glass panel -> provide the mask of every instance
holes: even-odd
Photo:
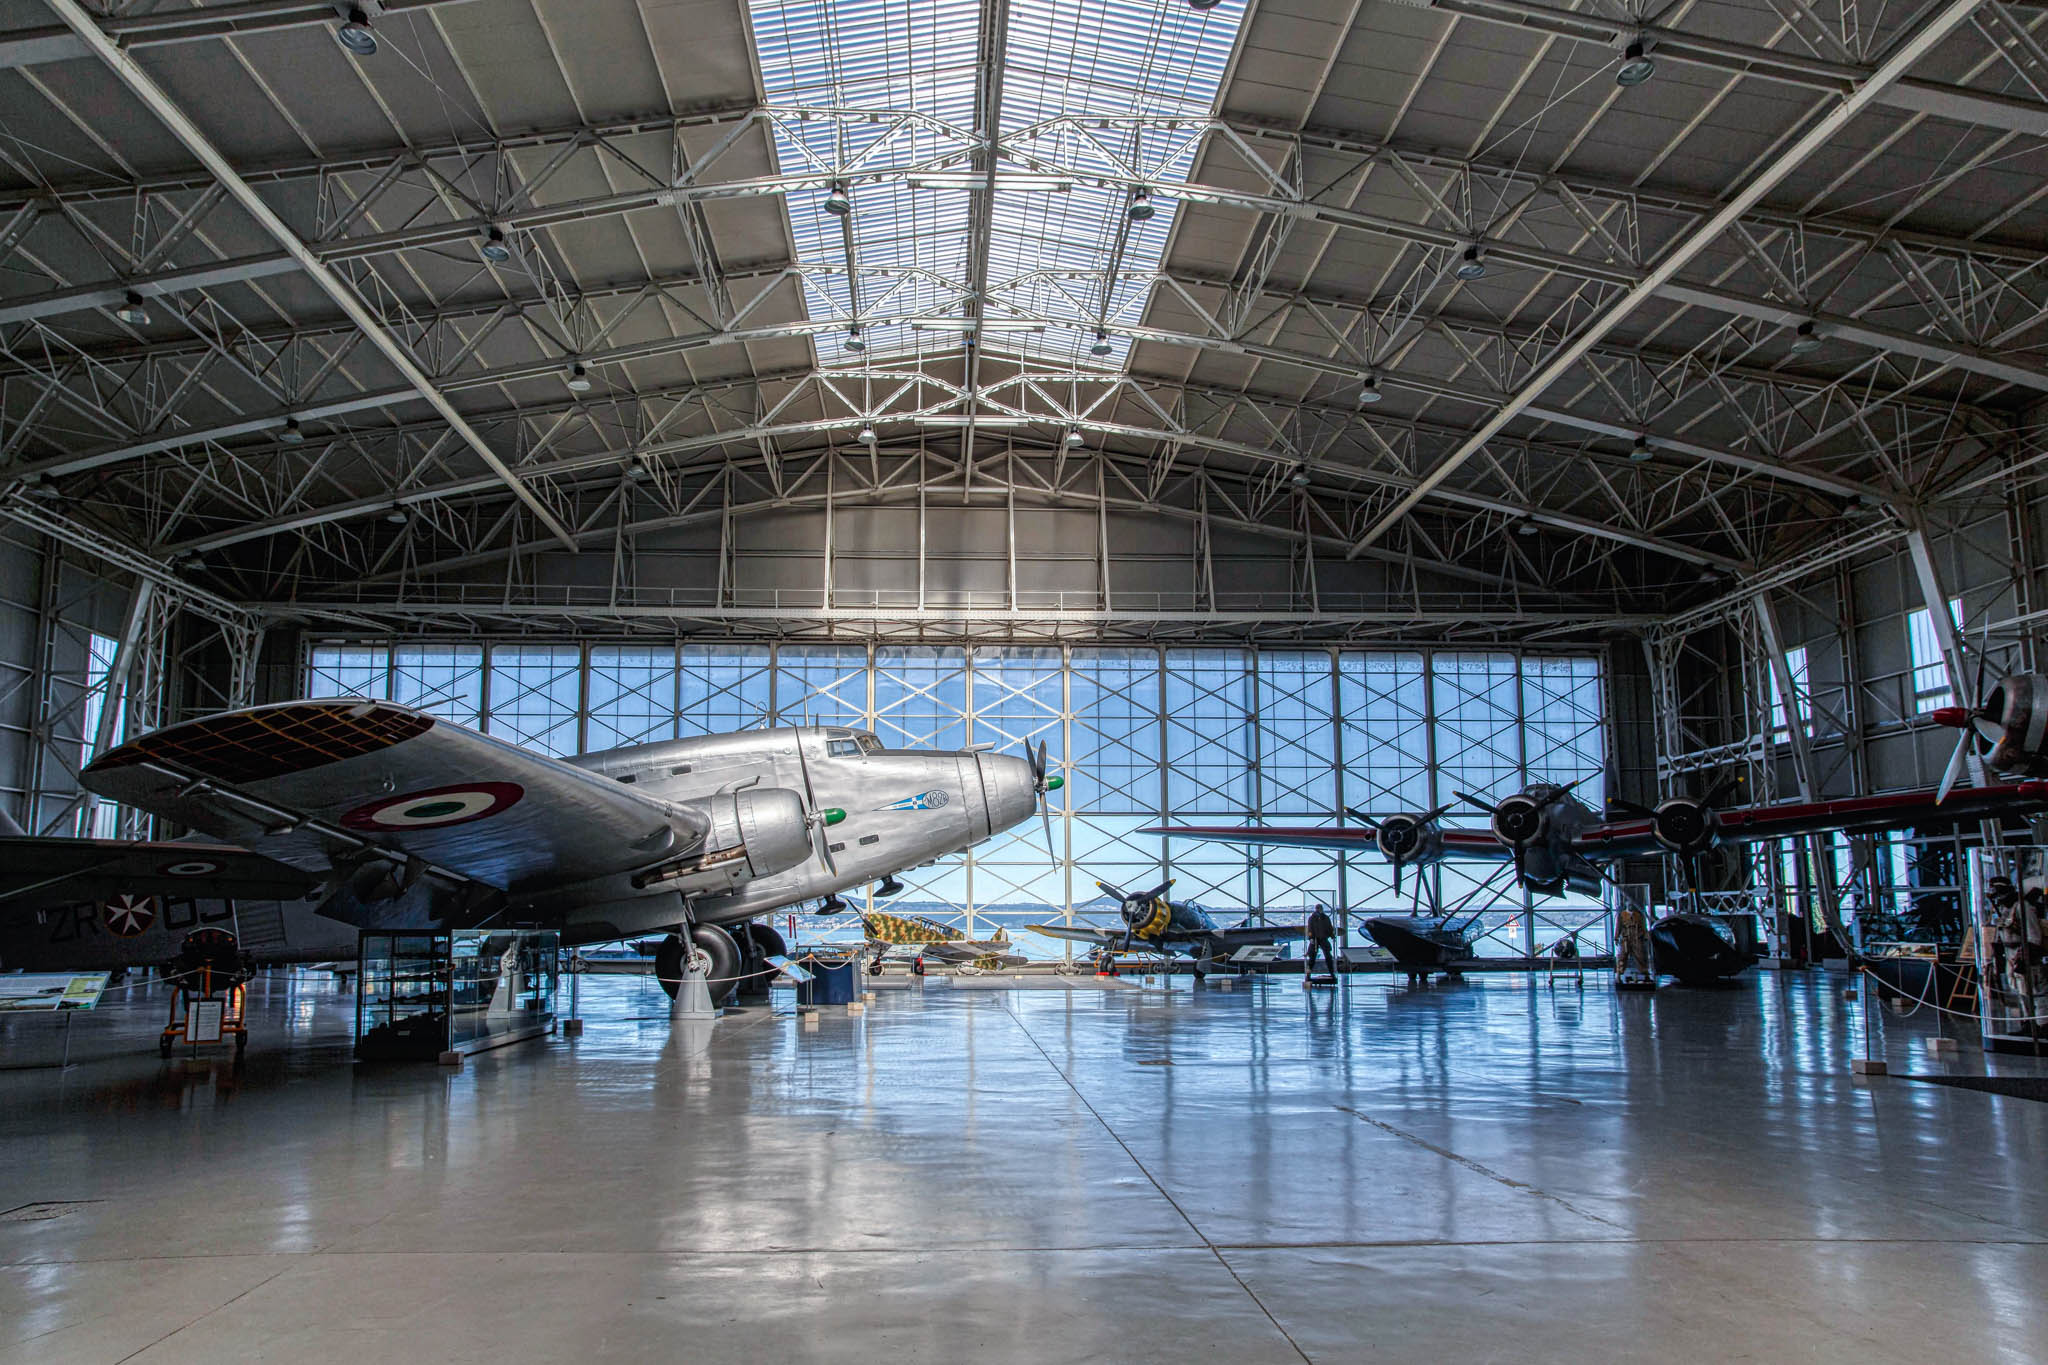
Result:
[[[589,704],[585,746],[591,752],[676,738],[676,693],[678,676],[674,651],[667,647],[635,646],[596,646],[590,651]]]
[[[770,716],[770,651],[766,645],[684,645],[680,649],[678,683],[679,734],[688,735],[734,732],[767,724]]]
[[[482,699],[483,647],[472,645],[403,645],[394,649],[389,698],[470,727],[478,726]]]
[[[489,734],[557,757],[577,753],[581,651],[573,646],[495,646],[491,658]]]
[[[350,696],[385,699],[388,692],[389,651],[384,646],[339,643],[317,645],[310,651],[308,680],[304,695],[315,698]]]
[[[875,727],[870,724],[868,658],[865,648],[829,646],[785,646],[777,651],[774,690],[776,723],[783,725],[836,725],[874,731]]]

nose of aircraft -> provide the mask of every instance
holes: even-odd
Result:
[[[1023,759],[1010,755],[983,753],[976,755],[980,768],[991,832],[1007,829],[1027,819],[1036,812],[1038,796],[1030,764]]]

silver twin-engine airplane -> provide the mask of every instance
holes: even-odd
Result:
[[[844,891],[963,850],[1029,818],[1062,779],[1047,776],[1045,746],[1027,758],[983,752],[889,751],[870,733],[830,727],[777,728],[681,739],[556,760],[391,702],[342,698],[290,702],[213,715],[153,732],[96,758],[80,776],[86,790],[224,842],[156,843],[0,836],[0,957],[9,966],[92,969],[167,959],[138,955],[182,903],[193,921],[221,922],[224,897],[256,895],[274,940],[244,938],[261,961],[302,961],[353,955],[356,930],[528,925],[559,930],[566,946],[674,930],[708,954],[714,996],[782,945],[758,915]]]

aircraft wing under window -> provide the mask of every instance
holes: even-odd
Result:
[[[1172,837],[1267,846],[1373,852],[1378,849],[1374,832],[1361,828],[1241,825],[1233,826],[1160,826],[1144,828],[1138,832]],[[1486,829],[1447,828],[1441,832],[1446,858],[1507,860],[1512,853]]]
[[[573,882],[642,867],[666,855],[689,852],[705,835],[703,815],[692,808],[672,809],[604,776],[522,749],[406,706],[355,699],[289,702],[211,716],[151,733],[95,759],[80,777],[86,789],[261,853],[316,875],[367,848],[388,850],[464,879],[508,890]]]
[[[311,893],[319,879],[269,857],[240,848],[199,842],[114,840],[25,836],[0,837],[0,908],[31,908],[81,900],[102,900],[121,894],[293,900]]]

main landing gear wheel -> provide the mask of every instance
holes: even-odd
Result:
[[[742,950],[741,980],[739,984],[741,994],[767,996],[773,971],[766,959],[773,955],[786,955],[787,947],[783,937],[773,928],[761,922],[748,922],[735,927],[737,939]]]
[[[741,972],[741,953],[732,935],[722,927],[709,924],[697,924],[690,928],[691,943],[712,960],[707,982],[712,1004],[717,1005],[723,1003],[732,990]]]
[[[677,996],[693,950],[707,960],[707,986],[714,1004],[722,1001],[731,990],[740,970],[740,952],[733,939],[725,930],[713,925],[701,924],[691,927],[688,949],[679,934],[671,933],[662,940],[654,955],[654,969],[658,981],[671,1000]]]

